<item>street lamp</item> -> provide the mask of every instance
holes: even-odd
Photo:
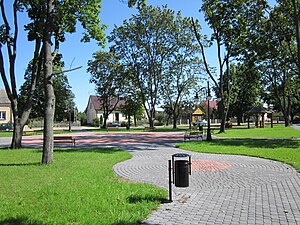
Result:
[[[210,101],[212,97],[210,93],[209,81],[208,83],[207,81],[207,90],[208,88],[207,92],[208,90],[207,95],[207,100],[208,104],[207,102],[208,108],[208,122],[207,135],[207,139],[205,140],[210,141],[212,140],[211,134],[210,119]]]
[[[206,101],[207,99],[207,104],[208,110],[207,108],[208,119],[207,117],[208,121],[207,136],[206,140],[209,141],[211,141],[212,140],[211,133],[210,115],[210,101],[212,98],[211,93],[210,95],[210,91],[209,82],[207,82],[207,96]],[[199,99],[198,94],[197,92],[194,100],[197,102]],[[205,89],[205,87],[204,87],[199,90]]]

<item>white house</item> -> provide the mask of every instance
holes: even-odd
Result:
[[[0,89],[0,124],[4,124],[11,123],[13,119],[12,118],[11,102],[10,101],[5,90],[6,89]]]
[[[92,124],[94,123],[94,119],[103,117],[103,109],[99,98],[100,97],[91,95],[89,98],[87,107],[86,112],[87,118],[87,122],[88,124]],[[115,111],[114,111],[110,114],[108,118],[107,123],[112,123],[116,122],[117,123],[121,123],[126,120],[126,117],[120,111],[120,107],[126,102],[122,99],[121,98],[117,104]]]

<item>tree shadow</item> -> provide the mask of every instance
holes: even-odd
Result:
[[[31,163],[10,163],[4,164],[6,163],[0,163],[0,167],[4,167],[17,166],[38,166],[43,165],[39,162],[33,162]]]
[[[47,224],[40,221],[34,220],[33,222],[31,219],[24,217],[18,217],[16,218],[11,218],[5,219],[0,221],[0,225],[45,225]]]
[[[220,140],[215,140],[209,143],[212,145],[229,146],[246,146],[250,148],[268,148],[272,149],[279,148],[291,148],[295,149],[300,147],[300,142],[296,140],[276,139],[218,139]]]
[[[54,152],[57,153],[79,153],[77,152],[92,153],[109,154],[113,154],[118,152],[122,152],[124,151],[119,148],[112,148],[106,147],[108,148],[102,147],[104,148],[78,148],[74,147],[76,148],[58,148],[54,149]]]
[[[155,202],[166,203],[167,201],[167,199],[156,196],[150,195],[145,196],[141,196],[135,195],[136,196],[132,196],[128,197],[128,202],[131,204],[133,204],[145,202]]]

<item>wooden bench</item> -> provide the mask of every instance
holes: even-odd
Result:
[[[119,127],[117,126],[108,126],[107,129],[107,131],[112,130],[119,130]]]
[[[154,131],[155,129],[155,127],[145,127],[144,130],[147,131]]]
[[[34,135],[38,133],[34,130],[23,130],[23,134],[26,135]]]
[[[198,142],[199,138],[201,138],[202,141],[203,139],[203,131],[189,130],[190,131],[186,131],[184,135],[184,140],[185,142],[188,138],[190,140],[192,138],[196,138]]]
[[[54,143],[72,143],[73,145],[74,148],[75,146],[75,139],[71,136],[54,136]]]

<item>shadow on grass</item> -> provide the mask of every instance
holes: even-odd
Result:
[[[156,202],[165,203],[167,200],[164,198],[163,198],[156,196],[148,195],[150,196],[131,196],[128,198],[128,202],[131,204],[133,204],[145,202]]]
[[[221,139],[210,142],[211,145],[230,146],[245,146],[251,148],[269,148],[273,149],[278,148],[299,148],[300,146],[300,141],[294,140],[283,140],[277,139],[279,140],[275,140],[265,139],[267,140],[253,139]]]
[[[60,148],[58,149],[54,149],[54,152],[57,153],[79,153],[77,152],[92,153],[109,154],[113,154],[118,152],[122,152],[124,151],[118,148],[64,148]]]
[[[2,163],[2,165],[0,162],[0,167],[4,167],[8,166],[6,167],[13,166],[38,166],[43,165],[39,162],[35,162],[31,163],[14,163],[6,164]],[[0,224],[1,225],[1,222]]]
[[[46,225],[46,224],[40,221],[33,221],[28,218],[24,217],[18,217],[16,218],[10,218],[3,220],[0,221],[0,225]]]

